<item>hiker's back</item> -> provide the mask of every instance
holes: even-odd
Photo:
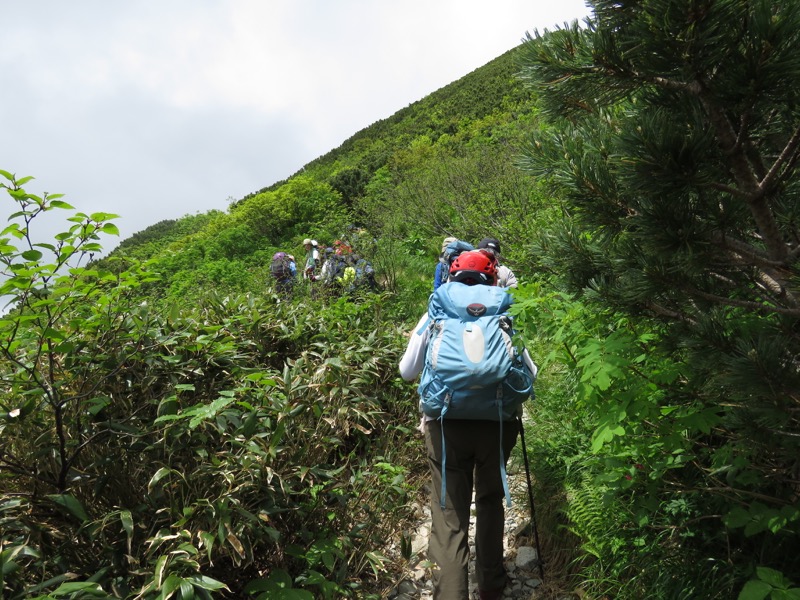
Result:
[[[440,286],[448,281],[450,269],[456,258],[464,252],[475,250],[473,246],[467,242],[453,237],[449,237],[444,239],[441,252],[435,269],[433,289],[435,291]]]
[[[284,281],[290,279],[294,276],[292,272],[288,255],[283,252],[276,252],[271,259],[270,268],[270,273],[277,281]]]
[[[523,361],[522,351],[515,348],[513,322],[507,311],[514,300],[505,289],[484,285],[468,285],[458,282],[448,282],[439,287],[430,297],[428,310],[430,333],[419,389],[422,410],[427,416],[461,419],[509,420],[515,417],[521,403],[532,395],[533,377]]]

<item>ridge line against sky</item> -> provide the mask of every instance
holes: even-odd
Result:
[[[119,213],[120,238],[103,242],[107,250],[154,223],[214,209],[226,210],[229,202],[289,177],[359,131],[474,71],[518,45],[529,31],[550,29],[589,15],[583,0],[544,2],[540,0],[406,0],[399,2],[368,0],[128,0],[119,3],[104,0],[7,0],[3,5],[5,28],[0,40],[0,71],[5,89],[0,98],[4,137],[0,143],[0,169],[36,179],[25,186],[30,193],[63,193],[67,202],[84,212]],[[4,220],[14,208],[5,203],[0,213]]]

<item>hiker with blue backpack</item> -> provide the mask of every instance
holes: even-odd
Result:
[[[433,563],[434,600],[463,600],[468,598],[470,507],[474,489],[476,513],[475,549],[477,581],[481,600],[501,599],[507,577],[503,560],[504,513],[503,500],[510,506],[511,500],[506,471],[506,463],[520,433],[521,423],[519,417],[522,403],[532,395],[538,368],[515,337],[512,318],[506,313],[513,300],[507,290],[496,286],[497,264],[493,254],[485,249],[461,252],[450,267],[447,280],[430,295],[427,313],[420,320],[412,334],[399,366],[402,378],[410,382],[421,374],[418,388],[428,460],[432,478],[432,525],[427,558]]]
[[[378,284],[375,277],[375,272],[371,263],[365,258],[358,254],[352,254],[352,262],[355,272],[355,279],[350,291],[356,292],[361,291],[376,292],[379,288]]]
[[[296,265],[293,256],[281,251],[275,253],[272,257],[270,265],[270,273],[275,281],[277,295],[287,298],[291,298],[296,275]]]
[[[433,290],[436,291],[441,285],[447,281],[452,263],[459,254],[466,251],[470,251],[476,249],[472,245],[464,241],[454,237],[447,237],[443,240],[442,249],[436,267],[434,274]]]
[[[350,255],[339,253],[332,247],[327,247],[324,251],[324,261],[318,279],[322,284],[327,294],[332,295],[337,295],[348,289],[355,277],[355,269],[349,264],[348,259]]]
[[[443,271],[450,268],[445,257],[445,253],[449,244],[458,240],[454,237],[446,237],[443,241],[440,254],[435,268],[433,288],[434,292],[443,282]]]

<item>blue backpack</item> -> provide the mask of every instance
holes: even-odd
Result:
[[[481,285],[470,286],[457,282],[447,282],[430,295],[427,326],[430,330],[424,366],[418,388],[421,408],[426,415],[439,418],[476,419],[500,421],[513,419],[522,403],[533,395],[533,377],[523,362],[521,353],[513,344],[513,322],[507,311],[514,300],[504,288]]]
[[[510,495],[507,484],[502,447],[502,423],[516,418],[523,402],[534,395],[534,376],[524,363],[522,353],[514,344],[513,320],[506,312],[514,300],[505,288],[481,285],[470,286],[459,282],[448,282],[437,289],[429,298],[428,319],[425,326],[430,328],[425,361],[418,388],[421,410],[428,416],[436,418],[443,422],[445,418],[490,420],[499,422],[501,444],[500,465],[507,502],[510,507]],[[445,466],[443,457],[441,502],[445,502]],[[442,426],[442,445],[444,449],[444,430]]]
[[[442,264],[440,285],[445,283],[448,280],[450,268],[453,262],[462,252],[475,250],[474,246],[468,242],[461,240],[454,240],[447,245],[440,256],[439,260]]]

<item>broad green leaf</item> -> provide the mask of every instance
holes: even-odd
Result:
[[[277,569],[272,572],[267,580],[279,587],[292,587],[292,579],[289,573],[282,569]]]
[[[166,600],[174,594],[175,590],[179,589],[184,579],[174,574],[170,574],[164,581],[163,585],[161,587],[161,593],[160,598]]]
[[[749,580],[744,586],[737,599],[738,600],[762,600],[768,596],[772,590],[772,587],[768,584],[762,581],[756,580]]]
[[[206,576],[200,575],[193,575],[186,579],[191,582],[193,586],[212,591],[222,589],[229,590],[228,586],[224,583]]]
[[[195,596],[194,587],[188,580],[182,579],[180,584],[181,600],[192,600]]]
[[[154,579],[157,589],[161,588],[167,564],[169,558],[168,555],[160,555],[155,564],[154,573]]]
[[[68,203],[60,200],[53,200],[50,202],[50,206],[55,208],[68,209],[74,209],[74,207]]]
[[[742,507],[734,507],[728,514],[724,516],[723,521],[728,528],[737,528],[744,527],[751,519],[750,513]]]
[[[133,533],[133,524],[132,515],[129,510],[121,510],[120,513],[120,519],[124,530],[129,537],[131,537]]]
[[[41,259],[43,255],[41,251],[30,249],[30,250],[23,251],[21,255],[25,260],[33,262],[37,261]]]
[[[166,467],[160,467],[156,472],[148,483],[148,492],[151,492],[153,488],[157,485],[159,481],[168,475],[173,471]]]
[[[314,596],[310,591],[292,588],[292,589],[281,590],[277,597],[282,600],[314,600]]]
[[[95,416],[99,414],[102,410],[112,403],[112,399],[106,396],[98,397],[92,399],[87,402],[88,407],[87,409],[89,413]]]
[[[202,544],[206,549],[206,553],[210,562],[211,559],[213,546],[214,546],[216,539],[214,535],[208,532],[200,532],[199,536]]]
[[[789,583],[781,572],[771,568],[760,566],[756,568],[756,574],[758,579],[767,583],[776,588],[783,589],[788,588]]]
[[[243,591],[245,594],[252,595],[259,592],[264,592],[269,590],[273,586],[271,579],[256,579],[249,582],[244,586]]]
[[[88,521],[89,517],[84,507],[74,496],[67,494],[53,494],[46,497],[64,509],[70,514],[77,518],[80,522],[84,523]]]
[[[65,337],[62,332],[52,328],[47,328],[42,332],[42,337],[49,340],[62,341]]]
[[[591,449],[593,453],[598,453],[602,446],[606,443],[612,440],[616,436],[621,436],[625,434],[625,429],[619,425],[612,425],[608,423],[604,423],[594,432]]]
[[[88,594],[96,597],[111,598],[102,588],[99,584],[90,582],[67,582],[62,584],[51,593],[51,595],[58,596],[79,593]]]
[[[26,590],[28,594],[35,593],[74,578],[74,574],[70,573],[55,576],[37,584]],[[50,598],[49,596],[45,596],[45,598]]]
[[[90,218],[92,221],[99,222],[106,221],[112,219],[119,218],[119,215],[111,213],[101,212],[96,212],[91,214]]]

